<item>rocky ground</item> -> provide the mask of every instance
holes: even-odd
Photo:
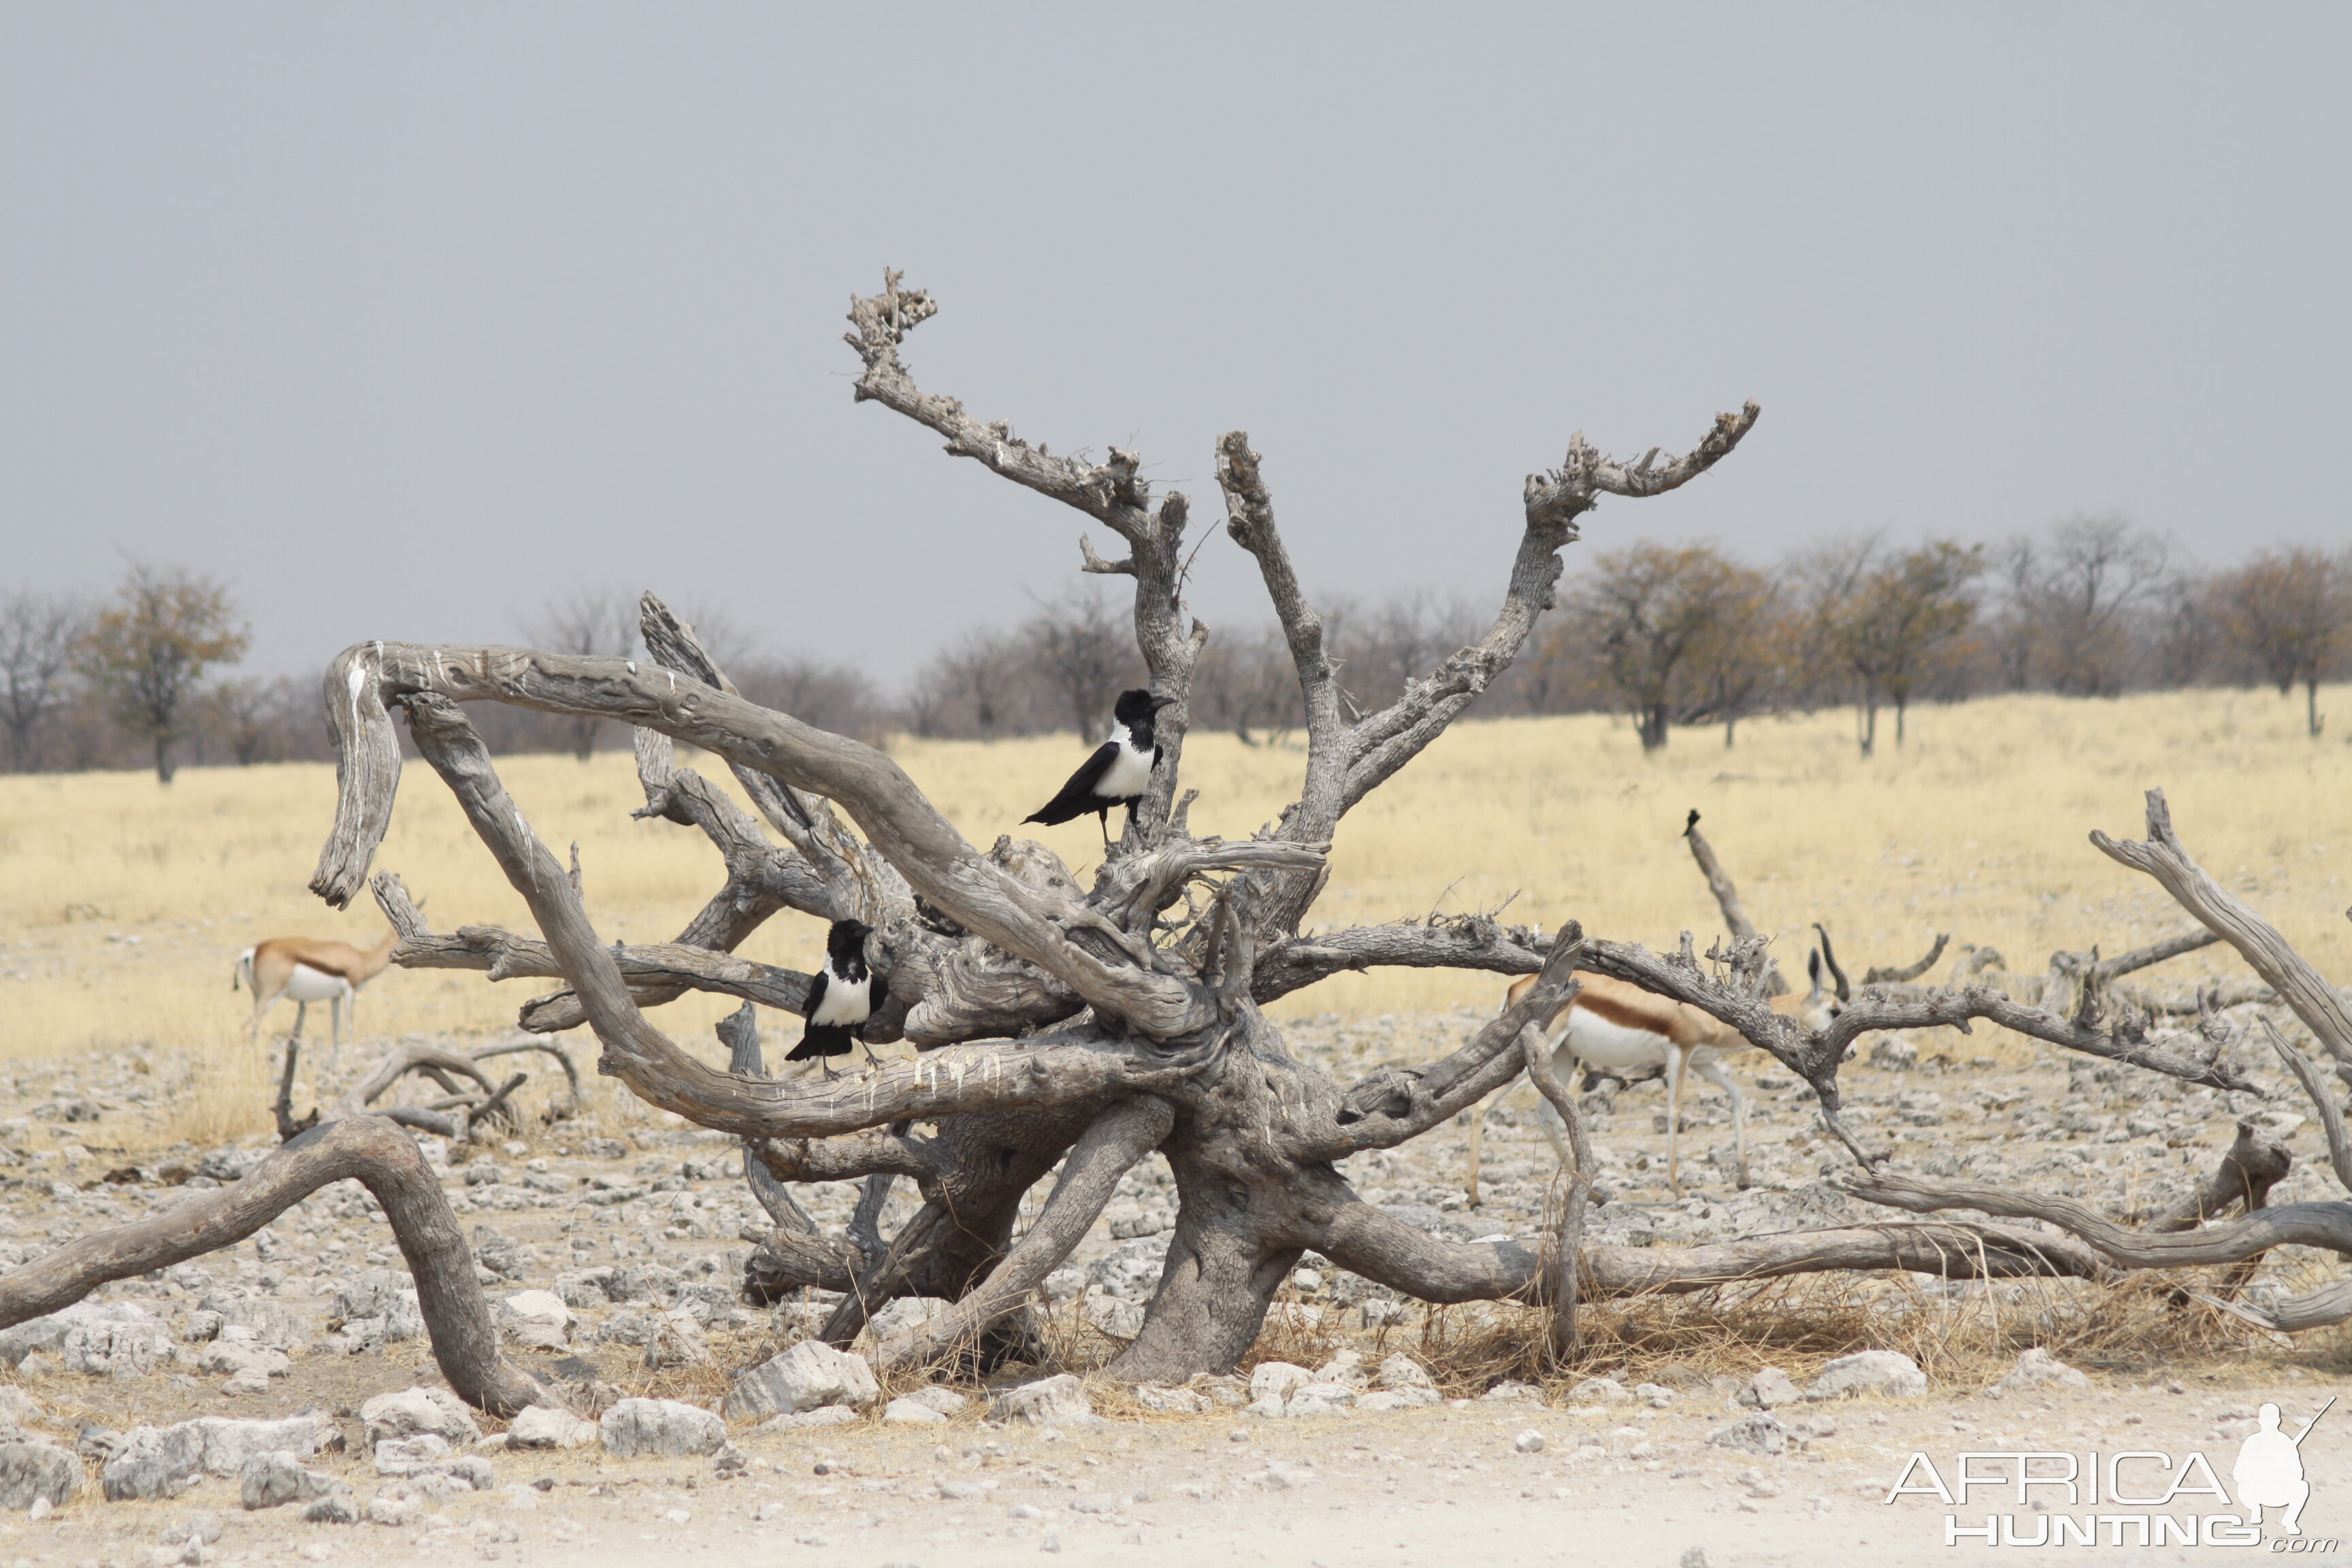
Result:
[[[822,1563],[995,1563],[1045,1552],[1124,1562],[1552,1562],[1604,1548],[1633,1562],[1861,1561],[1944,1555],[1944,1505],[1921,1494],[1882,1502],[1914,1449],[1943,1467],[1972,1449],[2205,1451],[2222,1479],[2263,1398],[2286,1406],[2290,1429],[2342,1382],[2328,1346],[2273,1347],[2211,1322],[2166,1340],[2143,1329],[2100,1339],[2088,1288],[1871,1280],[1838,1298],[1842,1319],[1795,1298],[1749,1303],[1759,1331],[1713,1336],[1598,1308],[1591,1364],[1549,1385],[1515,1381],[1516,1312],[1460,1308],[1434,1319],[1310,1258],[1243,1374],[1176,1391],[1013,1386],[1098,1364],[1140,1317],[1173,1215],[1163,1167],[1139,1169],[1040,1304],[1062,1366],[1014,1370],[989,1387],[872,1389],[814,1348],[740,1389],[733,1376],[806,1338],[823,1300],[753,1309],[738,1297],[747,1228],[764,1225],[729,1141],[629,1105],[454,1152],[428,1140],[519,1359],[567,1384],[593,1424],[505,1430],[404,1390],[439,1388],[396,1248],[367,1194],[348,1183],[316,1194],[239,1248],[101,1291],[80,1309],[0,1333],[0,1564],[470,1555],[524,1563],[784,1549]],[[2021,1047],[1928,1035],[1849,1069],[1853,1121],[1913,1168],[2056,1190],[2123,1213],[2168,1200],[2228,1145],[2238,1115],[2263,1117],[2299,1156],[2281,1199],[2335,1195],[2294,1100],[2222,1096]],[[1712,1089],[1685,1100],[1681,1198],[1665,1187],[1664,1095],[1657,1083],[1600,1087],[1585,1095],[1600,1157],[1597,1239],[1664,1247],[1866,1217],[1822,1179],[1843,1164],[1792,1080],[1733,1066],[1751,1091],[1749,1188],[1736,1191],[1728,1110]],[[159,1064],[131,1057],[15,1068],[0,1083],[7,1194],[0,1261],[19,1262],[69,1237],[171,1207],[190,1187],[235,1179],[266,1148],[152,1148],[173,1091]],[[1465,1127],[1349,1164],[1368,1199],[1457,1239],[1537,1232],[1555,1165],[1522,1089],[1490,1127],[1481,1206],[1465,1194]],[[1451,1049],[1476,1020],[1434,1016],[1299,1024],[1292,1042],[1346,1074]],[[2352,1522],[2334,1413],[2304,1448],[2313,1484],[2308,1541]],[[2078,1370],[2016,1359],[2018,1331],[2063,1322]],[[803,1194],[822,1225],[845,1225],[856,1190],[827,1184]],[[1903,1367],[1834,1368],[1835,1354],[1873,1345],[1911,1352]],[[2252,1291],[2300,1288],[2314,1260],[2277,1258]],[[1997,1506],[2028,1536],[2058,1500]],[[2174,1561],[2180,1548],[2105,1548],[2116,1561]],[[1771,1314],[1811,1311],[1814,1331],[1773,1334]],[[877,1323],[886,1335],[923,1310],[908,1303]]]

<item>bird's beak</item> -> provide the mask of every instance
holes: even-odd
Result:
[[[1156,712],[1175,704],[1178,700],[1171,696],[1161,696],[1151,699],[1151,710]]]

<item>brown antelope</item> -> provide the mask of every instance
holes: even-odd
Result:
[[[1578,1068],[1662,1068],[1667,1084],[1668,1186],[1679,1198],[1678,1169],[1679,1098],[1685,1075],[1692,1070],[1725,1090],[1732,1103],[1739,1184],[1747,1184],[1745,1097],[1720,1064],[1727,1058],[1756,1047],[1737,1031],[1698,1009],[1609,977],[1582,973],[1576,996],[1544,1026],[1556,1072],[1572,1093]],[[1849,995],[1848,983],[1832,957],[1828,972],[1836,979],[1834,994],[1824,988],[1822,952],[1816,948],[1809,958],[1810,992],[1773,998],[1772,1008],[1815,1030],[1838,1015]],[[1499,1094],[1478,1110],[1472,1123],[1468,1196],[1475,1206],[1486,1112]],[[1558,1113],[1545,1100],[1538,1105],[1538,1120],[1564,1164],[1572,1159]],[[1515,1003],[1537,979],[1529,975],[1512,984],[1506,1003]]]
[[[241,981],[254,994],[257,1002],[248,1024],[248,1039],[256,1039],[264,1016],[281,996],[298,1002],[294,1037],[299,1038],[310,1002],[331,1003],[331,1044],[338,1048],[355,1010],[356,992],[387,966],[399,935],[389,931],[375,947],[365,952],[341,942],[297,937],[269,938],[237,957],[232,981],[233,991]]]

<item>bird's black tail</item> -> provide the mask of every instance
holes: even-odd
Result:
[[[787,1056],[785,1060],[795,1061],[849,1054],[853,1047],[855,1031],[848,1026],[823,1026],[808,1025],[802,1039]]]

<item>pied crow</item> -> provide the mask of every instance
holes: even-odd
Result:
[[[1024,822],[1059,825],[1093,812],[1108,843],[1108,813],[1114,805],[1126,805],[1132,823],[1138,800],[1146,788],[1160,752],[1153,731],[1156,712],[1176,700],[1139,689],[1123,691],[1117,700],[1109,736],[1071,776],[1056,795]]]
[[[887,980],[870,969],[864,957],[864,944],[872,929],[856,919],[834,921],[828,932],[826,962],[813,979],[807,994],[804,1035],[785,1059],[793,1061],[818,1058],[827,1077],[832,1076],[828,1058],[848,1054],[862,1027],[873,1012],[882,1006],[887,995]]]

